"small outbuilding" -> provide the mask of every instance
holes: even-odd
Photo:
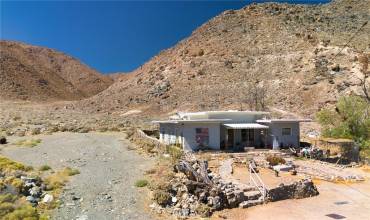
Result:
[[[179,144],[186,150],[212,149],[217,150],[241,150],[247,147],[276,149],[280,147],[298,147],[300,143],[300,122],[311,121],[306,119],[268,119],[269,112],[255,111],[208,111],[204,112],[178,113],[169,118],[169,120],[161,121],[152,121],[159,124],[160,137],[160,141],[166,144]]]

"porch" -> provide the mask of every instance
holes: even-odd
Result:
[[[220,150],[224,150],[243,151],[247,147],[262,148],[266,148],[267,144],[268,132],[268,126],[263,125],[255,123],[247,123],[245,124],[225,124],[221,125],[220,132]]]

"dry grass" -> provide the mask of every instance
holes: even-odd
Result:
[[[13,161],[5,157],[0,156],[0,172],[11,172],[20,170],[23,171],[28,171],[32,170],[32,167],[28,166],[26,166],[18,162]]]
[[[60,193],[62,188],[69,180],[70,176],[72,176],[81,173],[77,170],[68,167],[60,171],[54,173],[47,177],[45,180],[46,185],[49,190],[53,190],[53,194],[56,196]]]
[[[20,147],[34,147],[38,145],[40,142],[41,144],[41,139],[31,139],[29,140],[20,140],[15,143],[15,145],[19,146]]]

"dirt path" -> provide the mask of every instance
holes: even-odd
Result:
[[[14,159],[36,167],[46,164],[50,166],[55,170],[61,169],[68,166],[79,169],[81,173],[73,177],[66,187],[61,199],[64,202],[59,209],[55,210],[54,219],[97,219],[101,220],[106,219],[154,219],[144,211],[143,197],[147,194],[142,192],[134,186],[134,182],[142,177],[143,172],[153,164],[153,159],[144,158],[135,152],[128,149],[130,143],[118,134],[107,134],[89,133],[85,134],[71,133],[58,133],[48,136],[41,136],[42,143],[34,148],[25,148],[9,146],[1,150],[1,154]]]

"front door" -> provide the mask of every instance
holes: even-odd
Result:
[[[254,130],[252,129],[242,129],[241,132],[241,136],[242,142],[245,148],[246,147],[255,147],[254,144]]]
[[[227,149],[232,149],[232,148],[234,144],[234,130],[232,129],[228,129],[227,132]]]

